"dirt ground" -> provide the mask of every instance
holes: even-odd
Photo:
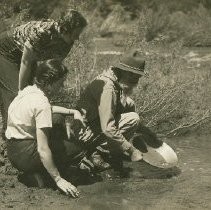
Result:
[[[191,136],[187,137],[179,137],[167,140],[165,141],[174,148],[178,155],[179,162],[177,167],[170,169],[157,169],[143,162],[137,163],[133,163],[125,162],[125,167],[128,172],[128,177],[121,178],[111,170],[101,174],[101,181],[100,179],[94,183],[77,186],[81,192],[81,197],[74,199],[61,194],[58,190],[48,189],[28,188],[17,180],[16,175],[0,175],[0,209],[48,209],[99,210],[128,209],[133,210],[150,209],[176,209],[211,209],[211,170],[210,165],[211,159],[210,155],[211,147],[210,136],[198,136],[196,137]]]

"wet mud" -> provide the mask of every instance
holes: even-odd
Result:
[[[142,162],[136,163],[124,162],[125,174],[120,174],[111,170],[103,172],[97,177],[89,177],[85,174],[80,177],[81,182],[78,187],[81,192],[80,198],[73,199],[62,194],[57,190],[49,188],[41,189],[34,187],[28,188],[23,183],[19,182],[16,175],[13,175],[9,169],[5,174],[1,173],[0,178],[0,209],[64,209],[107,210],[128,209],[132,210],[147,209],[176,209],[211,209],[211,169],[210,165],[211,159],[210,155],[211,147],[210,136],[189,136],[187,137],[179,137],[167,140],[166,141],[177,153],[179,160],[178,166],[170,169],[159,169]],[[74,181],[76,184],[79,180],[78,176]]]

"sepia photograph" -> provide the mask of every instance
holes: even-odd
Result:
[[[0,0],[0,209],[19,209],[122,210],[211,210],[211,205],[211,51],[211,0]]]

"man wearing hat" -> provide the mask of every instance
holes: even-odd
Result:
[[[137,85],[140,79],[144,74],[145,61],[139,57],[137,51],[134,51],[122,57],[120,61],[112,66],[107,70],[93,80],[87,87],[83,93],[78,103],[78,108],[86,114],[87,124],[87,129],[82,130],[82,128],[76,127],[73,128],[76,137],[83,146],[89,149],[94,165],[101,168],[106,168],[110,166],[101,160],[98,152],[92,152],[97,150],[95,149],[103,150],[103,145],[107,144],[106,146],[112,157],[119,157],[124,153],[128,154],[132,162],[133,161],[138,161],[142,159],[142,153],[133,146],[130,141],[140,120],[139,116],[135,111],[134,101],[129,96]]]

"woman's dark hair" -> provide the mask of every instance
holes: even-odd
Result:
[[[87,25],[87,21],[86,20],[82,15],[82,14],[75,10],[71,10],[73,9],[69,10],[64,16],[62,16],[58,22],[62,32],[70,32],[70,33],[76,28],[83,28]]]
[[[57,59],[48,59],[50,60],[43,61],[38,64],[37,67],[35,75],[35,84],[39,85],[40,86],[51,84],[54,82],[55,82],[61,78],[68,72],[67,68],[63,65],[61,60]]]

